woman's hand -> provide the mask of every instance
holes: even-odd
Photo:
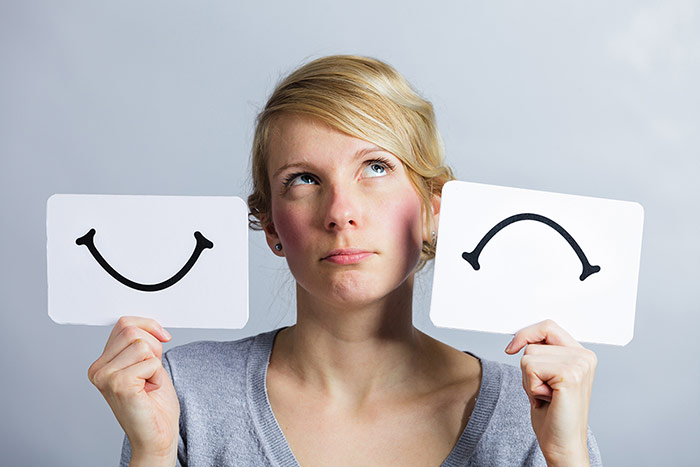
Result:
[[[88,371],[89,380],[100,390],[129,439],[132,453],[132,465],[175,465],[178,439],[180,406],[171,379],[162,365],[162,343],[171,339],[170,335],[155,320],[135,317],[121,317],[113,328],[102,355],[92,364]]]
[[[590,400],[597,359],[595,353],[583,347],[566,332],[551,320],[546,320],[517,332],[506,350],[507,354],[515,354],[526,346],[521,362],[523,385],[531,404],[531,417],[533,428],[542,451],[549,465],[589,465],[587,442],[587,426]]]

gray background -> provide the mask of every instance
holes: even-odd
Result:
[[[47,316],[45,241],[45,202],[52,193],[211,195],[247,195],[248,158],[254,117],[279,77],[308,59],[332,53],[357,53],[382,58],[397,67],[435,106],[450,162],[462,180],[641,202],[646,214],[634,341],[624,348],[590,345],[600,358],[590,417],[607,465],[697,465],[700,376],[696,353],[700,317],[698,307],[700,131],[700,4],[692,1],[494,2],[263,2],[101,1],[0,1],[0,250],[1,254],[0,399],[0,449],[3,465],[101,466],[117,464],[122,431],[98,392],[86,378],[87,367],[101,353],[109,328],[56,325]],[[250,235],[251,320],[243,331],[173,330],[175,344],[201,339],[234,339],[293,322],[293,283],[284,265],[267,250],[260,233]],[[518,363],[502,353],[507,336],[434,329],[427,316],[430,272],[417,285],[416,325],[452,345],[494,359]]]

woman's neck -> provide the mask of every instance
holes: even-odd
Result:
[[[297,324],[279,333],[273,351],[275,363],[284,367],[304,386],[328,397],[336,403],[353,407],[378,398],[401,396],[409,387],[414,391],[421,388],[416,384],[425,374],[431,358],[436,352],[435,341],[412,326],[412,281],[410,277],[398,288],[387,296],[368,304],[351,307],[340,304],[323,303],[311,296],[302,288],[297,285]]]

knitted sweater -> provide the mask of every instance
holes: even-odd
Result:
[[[181,407],[178,467],[229,466],[259,466],[298,467],[297,462],[274,416],[267,396],[266,374],[274,338],[278,329],[232,342],[196,342],[174,348],[164,354],[163,363],[173,380]],[[451,453],[442,463],[442,467],[483,466],[546,466],[530,421],[530,406],[523,388],[520,369],[480,358],[482,369],[482,379],[476,403],[466,427]],[[596,441],[589,429],[588,438],[589,454],[592,466],[602,465]],[[129,466],[130,446],[125,436],[120,466]]]

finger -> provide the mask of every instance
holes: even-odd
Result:
[[[105,350],[105,361],[110,361],[119,353],[134,342],[140,340],[146,343],[151,349],[156,357],[160,358],[163,346],[161,342],[148,332],[136,326],[130,326],[123,329],[121,333],[116,337],[113,343],[109,348]]]
[[[573,337],[551,320],[546,320],[536,324],[522,329],[516,333],[511,341],[506,348],[505,352],[509,354],[514,354],[518,352],[526,345],[539,343],[543,344],[576,347],[582,347]]]
[[[584,347],[569,347],[535,344],[530,344],[524,350],[523,357],[528,364],[543,371],[548,368],[557,376],[568,377],[568,382],[592,380],[596,370],[598,361],[596,353]],[[524,362],[521,359],[521,366]]]
[[[575,380],[582,379],[586,380],[594,375],[598,362],[596,353],[584,347],[569,347],[535,344],[529,344],[525,349],[521,361],[521,365],[526,365],[535,367],[543,371],[549,368],[555,375],[568,376],[576,376]]]
[[[162,343],[149,332],[136,326],[128,326],[121,329],[120,333],[110,339],[103,353],[91,366],[88,371],[88,377],[94,384],[94,374],[103,367],[110,364],[110,362],[120,354],[135,341],[142,341],[150,347],[151,351],[155,357],[161,358],[162,354]]]
[[[113,328],[108,339],[106,346],[109,345],[109,342],[118,336],[124,328],[131,326],[135,326],[145,330],[162,342],[166,342],[170,340],[171,336],[158,322],[153,319],[133,316],[121,316]]]
[[[553,359],[564,360],[577,358],[583,353],[582,351],[586,349],[582,347],[573,347],[557,345],[535,344],[533,343],[526,346],[522,355],[529,355],[535,357],[535,356],[542,359]]]
[[[553,389],[540,375],[535,366],[531,364],[531,360],[524,357],[521,360],[521,367],[523,387],[527,394],[531,404],[536,400],[540,400],[550,402],[553,395]]]
[[[586,356],[573,360],[545,360],[527,355],[521,359],[521,366],[524,380],[529,386],[525,389],[534,394],[543,394],[542,384],[549,386],[553,391],[564,390],[578,392],[590,392],[593,383],[595,364]]]
[[[134,364],[115,373],[109,382],[108,387],[110,394],[118,397],[131,396],[143,390],[146,381],[152,380],[162,367],[161,361],[154,357]]]
[[[156,358],[150,346],[140,339],[137,339],[125,348],[110,361],[94,369],[93,374],[89,376],[92,383],[101,391],[109,387],[115,374],[122,370],[142,361],[152,358]],[[93,366],[98,366],[99,359]]]
[[[163,366],[161,360],[161,365],[153,375],[147,380],[146,380],[144,389],[148,392],[160,388],[164,384],[169,383],[170,385],[171,380],[169,375]]]
[[[128,346],[107,364],[104,371],[113,372],[121,370],[141,361],[143,361],[149,358],[160,358],[153,351],[150,345],[140,339],[137,339]]]

